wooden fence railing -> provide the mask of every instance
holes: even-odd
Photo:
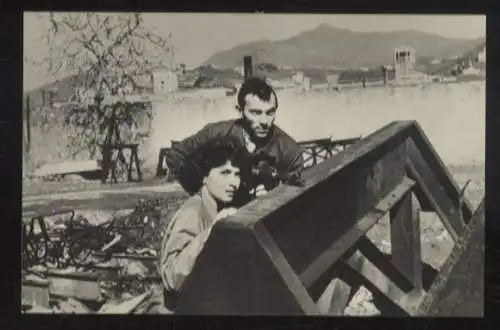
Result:
[[[433,290],[440,290],[435,279],[429,293],[422,284],[419,210],[436,212],[454,240],[459,241],[467,235],[467,225],[473,216],[473,211],[468,201],[460,196],[460,191],[418,124],[412,121],[391,123],[342,152],[307,170],[304,187],[280,186],[242,208],[236,214],[217,223],[186,282],[175,314],[281,314],[294,315],[341,314],[348,302],[339,293],[361,284],[373,292],[382,303],[379,308],[383,315],[421,315],[430,301],[439,300]],[[390,226],[392,250],[390,258],[383,254],[364,234],[386,214],[390,214]],[[484,221],[484,214],[480,209],[475,215],[472,223]],[[437,279],[448,276],[440,272]]]

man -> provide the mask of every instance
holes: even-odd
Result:
[[[243,145],[233,138],[216,138],[199,148],[185,160],[191,165],[188,172],[181,172],[179,180],[184,186],[189,187],[190,197],[173,216],[168,225],[163,239],[160,257],[160,272],[165,292],[165,306],[170,310],[174,310],[183,285],[207,239],[214,224],[219,220],[236,212],[232,203],[240,188],[242,172],[246,171],[248,153]]]
[[[280,174],[284,177],[297,175],[303,168],[302,150],[296,141],[275,125],[275,118],[278,107],[278,100],[274,89],[260,78],[253,77],[246,80],[241,87],[237,96],[238,108],[242,118],[208,124],[198,132],[180,142],[173,144],[166,156],[166,162],[173,176],[178,176],[189,156],[200,146],[215,138],[225,136],[231,136],[236,138],[244,144],[249,152],[255,155],[265,154],[268,158],[273,159],[273,165]],[[257,196],[264,194],[268,190],[263,183],[256,181],[251,189],[253,194]]]

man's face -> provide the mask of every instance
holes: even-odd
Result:
[[[232,165],[229,161],[227,163],[221,166],[212,169],[209,173],[204,179],[203,183],[207,189],[209,193],[216,201],[224,203],[228,203],[232,201],[237,190],[238,190],[241,181],[240,176],[240,170]]]
[[[252,94],[248,94],[245,98],[246,104],[243,110],[243,116],[247,121],[251,129],[255,136],[259,138],[263,138],[267,137],[274,122],[276,113],[276,100],[273,94],[268,102],[260,99],[256,95]]]

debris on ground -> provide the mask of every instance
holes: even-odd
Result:
[[[38,292],[47,292],[50,297],[50,307],[41,305],[32,297],[23,298],[23,309],[25,313],[54,313],[77,314],[102,313],[132,313],[138,306],[146,304],[153,292],[160,292],[161,282],[157,266],[157,258],[160,247],[164,227],[168,222],[169,218],[165,211],[166,200],[145,201],[140,201],[135,209],[116,213],[110,220],[99,223],[92,223],[81,214],[71,217],[64,217],[41,224],[36,229],[29,223],[23,225],[23,279],[27,289],[23,289],[24,295],[33,295],[34,289]]]

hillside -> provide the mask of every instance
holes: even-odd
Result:
[[[484,41],[484,39],[452,39],[413,30],[393,32],[356,32],[346,29],[339,29],[326,24],[321,24],[315,29],[303,32],[296,36],[285,40],[277,41],[263,40],[239,45],[229,50],[218,52],[208,59],[204,64],[208,64],[229,67],[241,66],[243,55],[252,55],[255,63],[266,62],[281,66],[288,66],[296,68],[314,66],[344,68],[370,67],[392,63],[394,48],[401,45],[408,45],[415,49],[417,56],[444,58],[465,53]]]

